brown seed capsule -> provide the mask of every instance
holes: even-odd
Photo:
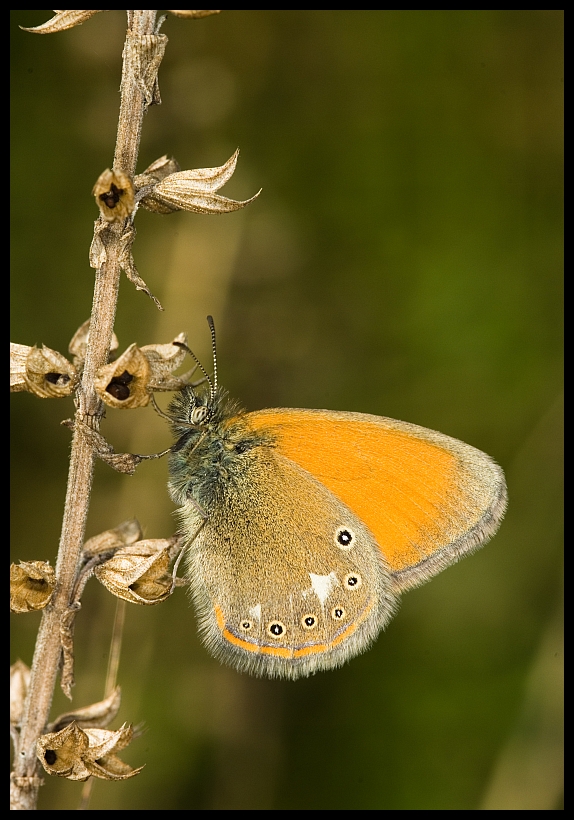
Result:
[[[124,725],[117,731],[95,728],[82,729],[75,721],[60,731],[41,735],[36,744],[37,756],[47,773],[76,781],[85,781],[91,776],[106,780],[123,780],[138,774],[143,767],[133,769],[118,758],[117,753],[126,747],[132,739],[134,734],[131,726]]]
[[[124,172],[106,169],[97,179],[92,192],[95,198],[102,217],[107,222],[123,221],[132,214],[135,203],[133,182]]]
[[[259,193],[245,201],[230,200],[215,193],[230,179],[234,172],[240,150],[236,150],[227,162],[218,167],[179,171],[166,176],[141,198],[141,203],[146,209],[161,213],[169,213],[180,210],[206,214],[215,214],[226,213],[241,209],[258,197]]]
[[[110,406],[122,409],[130,409],[148,405],[153,390],[177,390],[184,386],[195,369],[181,377],[175,377],[171,375],[184,361],[186,354],[186,335],[182,332],[171,343],[146,345],[140,348],[134,343],[115,361],[100,368],[95,378],[95,388],[102,400]]]
[[[146,539],[117,551],[112,558],[95,568],[94,573],[97,578],[113,595],[129,602],[148,606],[160,603],[170,596],[174,587],[173,577],[169,570],[173,544],[173,539]]]
[[[54,17],[43,24],[35,27],[24,27],[20,26],[21,29],[32,33],[45,34],[53,33],[63,31],[71,28],[80,25],[98,13],[106,10],[58,10]]]
[[[41,561],[33,561],[10,565],[10,608],[12,612],[20,613],[41,610],[50,602],[55,586],[55,572],[49,563]]]
[[[83,553],[85,557],[91,557],[103,553],[114,551],[120,548],[134,543],[141,539],[142,535],[141,524],[135,519],[131,519],[124,522],[117,527],[103,532],[91,538],[85,542],[83,549]]]
[[[76,368],[62,354],[45,346],[41,348],[11,343],[10,348],[10,392],[29,391],[42,398],[56,398],[70,396],[74,391],[78,383],[78,374]]]
[[[115,362],[103,366],[98,370],[95,380],[95,388],[102,400],[110,406],[123,409],[130,409],[148,405],[150,397],[149,385],[151,370],[148,360],[134,342]]]

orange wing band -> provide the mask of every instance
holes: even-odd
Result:
[[[435,433],[418,428],[388,419],[367,420],[359,414],[304,411],[288,412],[263,411],[247,414],[254,429],[269,429],[275,438],[279,452],[310,473],[340,499],[369,527],[393,572],[412,566],[467,532],[483,513],[465,487],[468,477],[462,469],[456,454],[430,440]],[[429,440],[416,435],[415,431],[428,432]]]

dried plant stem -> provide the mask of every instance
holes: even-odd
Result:
[[[114,690],[117,684],[117,679],[123,634],[126,612],[126,601],[121,599],[117,599],[116,606],[116,611],[109,656],[107,673],[104,693],[104,697],[108,697]]]
[[[121,239],[125,224],[116,222],[107,226],[105,245],[106,259],[96,273],[88,346],[82,380],[77,396],[75,423],[61,536],[56,567],[57,585],[51,604],[44,610],[38,634],[31,672],[30,685],[21,726],[19,747],[16,751],[11,784],[11,809],[35,810],[40,780],[36,753],[36,741],[46,728],[62,651],[61,630],[63,620],[68,616],[70,602],[85,533],[95,458],[91,441],[82,433],[81,424],[86,425],[97,431],[103,414],[103,406],[94,389],[94,377],[97,370],[107,362],[114,324],[120,277]],[[134,47],[138,37],[154,34],[157,10],[128,11],[128,30],[124,48],[120,111],[113,170],[134,177],[139,148],[143,116],[152,99],[149,89],[154,83],[157,64],[161,58],[152,53],[148,55]]]

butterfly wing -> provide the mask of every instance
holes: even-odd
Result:
[[[254,429],[269,431],[275,440],[278,452],[300,466],[334,494],[367,526],[384,558],[399,592],[424,582],[443,569],[486,543],[496,532],[506,509],[507,497],[504,475],[500,467],[486,454],[460,441],[413,424],[365,414],[319,410],[274,409],[248,413],[247,418]]]
[[[213,655],[243,671],[266,676],[294,678],[338,666],[367,647],[392,616],[397,598],[385,562],[368,528],[332,492],[277,449],[263,443],[234,456],[217,488],[217,499],[203,520],[197,505],[190,501],[181,508],[183,528],[189,538],[186,568],[204,642]]]
[[[486,542],[495,533],[506,507],[506,488],[502,471],[486,454],[447,436],[410,424],[376,416],[325,411],[278,409],[228,417],[203,453],[192,448],[193,476],[211,476],[199,497],[188,496],[181,509],[183,528],[188,537],[187,572],[205,643],[213,654],[243,671],[274,677],[294,678],[340,665],[366,648],[393,615],[400,592],[421,583]]]

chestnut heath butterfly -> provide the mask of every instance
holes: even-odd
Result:
[[[395,614],[401,592],[419,585],[487,542],[498,529],[508,501],[503,471],[488,455],[458,440],[414,424],[362,413],[282,408],[245,412],[217,385],[214,324],[210,316],[214,365],[211,378],[190,350],[205,375],[203,387],[186,386],[170,403],[168,414],[176,441],[169,451],[169,493],[177,505],[185,544],[185,569],[203,640],[210,654],[244,672],[275,678],[293,679],[339,666],[368,647]]]

